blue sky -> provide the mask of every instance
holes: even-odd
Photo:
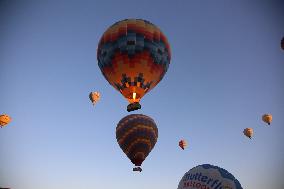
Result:
[[[0,187],[10,187],[14,189],[91,189],[98,188],[135,189],[158,188],[169,189],[176,188],[184,173],[196,165],[208,163],[225,168],[239,180],[243,188],[274,189],[284,189],[284,159],[284,51],[280,49],[280,41],[284,34],[284,3],[280,1],[196,1],[162,1],[106,0],[102,1],[53,1],[47,2],[25,1],[0,1],[0,114],[8,113],[13,119],[10,125],[0,130]],[[102,75],[97,64],[96,55],[98,41],[105,30],[113,23],[126,18],[142,18],[150,21],[159,27],[167,37],[172,49],[172,60],[167,73],[161,82],[141,100],[142,109],[132,113],[141,113],[154,118],[159,130],[158,143],[143,164],[143,173],[132,172],[133,165],[120,149],[115,137],[115,128],[120,119],[129,114],[126,110],[127,102],[122,95],[109,85]],[[94,108],[88,98],[89,91],[100,91],[102,96],[100,101]],[[273,113],[273,121],[271,126],[267,126],[260,120],[263,113]],[[253,127],[255,134],[252,140],[244,137],[242,132],[245,127]],[[190,144],[184,152],[178,146],[178,141],[184,137]]]

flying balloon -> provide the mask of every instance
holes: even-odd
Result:
[[[184,150],[187,145],[187,143],[184,139],[179,141],[179,146]]]
[[[135,166],[140,166],[149,154],[154,147],[157,141],[158,135],[158,129],[153,119],[145,115],[139,114],[131,114],[121,119],[117,125],[116,130],[116,136],[119,146]],[[141,167],[137,167],[132,170],[135,171],[142,171]]]
[[[270,114],[265,114],[262,116],[262,120],[269,125],[271,124],[272,120],[272,115]]]
[[[148,21],[140,19],[126,19],[121,21],[117,22],[107,29],[101,38],[98,46],[97,55],[98,65],[106,80],[127,99],[130,104],[127,107],[127,111],[133,111],[141,108],[140,101],[143,96],[157,85],[162,79],[167,71],[169,64],[170,64],[171,54],[170,46],[167,39],[158,27]]]
[[[244,132],[243,130],[244,135],[250,138],[250,140],[253,134],[253,129],[251,128],[246,128],[245,130],[244,128]]]
[[[242,187],[238,180],[230,173],[226,170],[222,168],[208,164],[204,164],[195,167],[186,172],[180,181],[178,187],[178,189],[242,189]]]
[[[89,95],[89,97],[91,101],[93,104],[94,106],[100,99],[100,93],[98,92],[91,92]]]
[[[5,126],[10,123],[11,119],[11,117],[6,114],[2,114],[4,115],[0,115],[0,126],[1,128]]]

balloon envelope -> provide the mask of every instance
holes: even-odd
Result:
[[[253,136],[253,129],[251,128],[246,128],[245,130],[244,128],[244,132],[243,130],[244,135],[250,138]]]
[[[179,146],[184,150],[187,145],[187,143],[184,139],[179,141]]]
[[[272,115],[270,114],[265,114],[262,116],[262,120],[268,124],[269,126],[271,124],[272,120]]]
[[[169,44],[165,36],[158,27],[148,21],[140,19],[127,19],[117,22],[107,29],[101,38],[98,46],[97,55],[98,65],[106,80],[117,90],[131,103],[139,102],[142,97],[148,92],[155,87],[164,76],[170,63],[171,55]]]
[[[145,115],[141,114],[131,114],[121,119],[117,125],[116,130],[116,137],[119,145],[123,151],[135,166],[140,166],[156,144],[158,136],[158,129],[153,119]]]
[[[178,187],[178,189],[242,189],[241,185],[237,179],[230,173],[226,170],[222,168],[212,165],[208,164],[204,164],[195,167],[186,172],[180,181]]]
[[[0,127],[3,127],[10,123],[11,119],[11,117],[10,116],[6,114],[2,114],[1,116],[0,114]]]
[[[91,101],[93,104],[94,105],[100,100],[100,96],[101,96],[99,92],[91,92],[89,95],[89,97]]]

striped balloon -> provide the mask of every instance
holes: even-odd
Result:
[[[116,130],[116,136],[118,143],[123,151],[135,166],[140,166],[156,144],[158,136],[158,129],[153,119],[145,115],[139,114],[131,114],[121,119],[117,125]]]
[[[108,28],[101,38],[98,46],[97,55],[98,65],[106,80],[116,89],[131,103],[139,103],[140,99],[148,92],[157,85],[164,76],[170,63],[171,55],[169,44],[165,36],[158,27],[148,21],[140,19],[125,19],[114,24],[109,28]]]

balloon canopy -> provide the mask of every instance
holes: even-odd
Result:
[[[178,189],[242,189],[242,187],[238,180],[230,173],[226,170],[222,168],[212,165],[208,164],[204,164],[195,167],[186,172],[180,181],[178,187]]]
[[[98,65],[106,80],[128,100],[130,104],[135,104],[128,107],[128,111],[132,111],[141,108],[139,102],[143,96],[157,85],[164,76],[167,71],[169,64],[170,64],[171,54],[170,46],[167,39],[158,27],[148,21],[140,19],[127,19],[117,22],[107,29],[101,38],[98,45],[97,55]]]
[[[182,147],[183,151],[187,145],[187,142],[183,139],[179,141],[179,145],[181,149]]]
[[[101,96],[99,92],[91,92],[89,95],[89,97],[91,101],[93,104],[94,105],[100,100],[100,96]]]
[[[270,114],[265,114],[262,116],[262,120],[269,125],[271,124],[272,120],[272,115]]]
[[[1,128],[5,126],[10,123],[11,119],[11,117],[10,116],[6,114],[2,114],[1,116],[0,114],[0,126]]]
[[[246,128],[246,130],[245,128],[243,132],[244,134],[244,135],[250,138],[250,140],[253,135],[253,129],[251,128]]]
[[[140,166],[156,144],[158,136],[158,129],[153,119],[145,115],[139,114],[131,114],[121,119],[117,125],[116,130],[116,137],[119,145],[123,151],[135,166]]]

